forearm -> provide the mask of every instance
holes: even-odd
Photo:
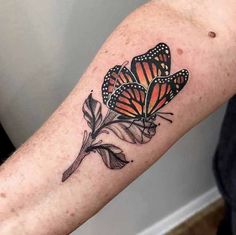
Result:
[[[160,3],[149,3],[131,14],[115,31],[105,43],[81,79],[79,83],[68,97],[50,118],[1,168],[0,195],[1,199],[0,212],[0,230],[2,235],[16,233],[21,234],[48,234],[67,234],[88,219],[131,182],[162,156],[182,135],[213,111],[235,93],[236,83],[232,76],[236,72],[234,67],[235,61],[234,57],[236,49],[232,47],[234,34],[226,29],[217,20],[214,24],[206,19],[190,19],[178,11]],[[156,134],[145,144],[132,144],[120,139],[112,132],[92,136],[95,143],[101,140],[105,144],[113,144],[122,150],[128,163],[120,170],[112,170],[107,168],[97,151],[87,151],[86,155],[82,162],[69,178],[62,182],[62,174],[71,164],[79,154],[83,140],[84,131],[91,132],[83,115],[83,105],[91,91],[93,98],[102,103],[101,86],[105,75],[110,68],[127,60],[131,62],[132,58],[143,53],[152,48],[161,41],[169,45],[172,55],[171,74],[185,68],[190,73],[188,82],[181,92],[166,106],[160,111],[174,113],[172,124],[157,117],[156,124],[161,123],[156,130]],[[209,37],[207,31],[216,30],[216,38]],[[102,105],[103,118],[108,110],[108,106]]]

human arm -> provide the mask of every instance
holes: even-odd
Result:
[[[225,101],[235,92],[234,65],[233,31],[227,29],[210,15],[205,19],[196,16],[188,17],[177,8],[159,3],[149,3],[136,11],[125,20],[111,36],[101,49],[75,89],[44,126],[24,145],[17,152],[6,164],[2,166],[0,187],[3,198],[1,206],[2,234],[9,228],[9,232],[15,226],[19,234],[29,233],[54,234],[66,234],[91,216],[120,191],[154,162],[178,139],[191,128]],[[135,160],[120,170],[109,170],[103,163],[100,156],[96,153],[90,153],[71,177],[63,183],[61,181],[62,173],[74,160],[80,150],[84,130],[89,130],[86,122],[83,117],[82,107],[91,90],[93,90],[93,97],[102,102],[101,91],[101,86],[104,76],[110,68],[127,60],[131,61],[134,56],[141,54],[152,48],[159,42],[164,42],[169,45],[172,55],[172,73],[186,67],[190,73],[189,80],[184,89],[162,110],[174,112],[173,124],[161,120],[161,125],[156,134],[149,143],[138,145],[132,145],[120,140],[112,134],[100,136],[104,143],[112,143],[122,148],[128,161]],[[214,30],[217,38],[208,38],[208,31]],[[107,107],[102,105],[103,112],[107,111]],[[111,182],[117,183],[111,186]]]

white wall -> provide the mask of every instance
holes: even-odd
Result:
[[[39,1],[33,0],[2,0],[0,10],[0,119],[13,142],[18,146],[28,138],[47,118],[74,86],[104,40],[119,22],[131,11],[146,1],[142,0],[83,0],[43,0]],[[98,214],[73,234],[90,235],[96,234],[113,235],[133,235],[169,214],[214,186],[214,182],[211,170],[211,160],[217,140],[224,109],[222,108],[180,140],[161,160],[110,203]]]

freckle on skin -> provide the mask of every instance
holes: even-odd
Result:
[[[125,45],[128,45],[130,41],[128,38],[125,43]]]
[[[11,212],[14,213],[15,211],[15,209],[13,208],[11,208]]]
[[[177,52],[180,56],[181,55],[183,54],[183,50],[181,48],[177,48]]]
[[[6,194],[4,193],[0,193],[0,197],[5,198],[6,198]]]
[[[70,213],[70,216],[73,217],[76,215],[74,213]]]
[[[212,31],[210,31],[209,30],[208,35],[210,38],[215,38],[216,37],[216,33]]]

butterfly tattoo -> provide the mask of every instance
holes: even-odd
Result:
[[[165,43],[161,43],[144,54],[133,58],[130,71],[125,65],[117,65],[113,68],[109,70],[105,77],[102,87],[102,91],[103,101],[109,109],[114,111],[122,115],[122,118],[134,118],[139,119],[141,118],[146,119],[159,114],[158,111],[172,100],[186,84],[188,80],[188,72],[185,68],[179,71],[174,74],[170,75],[171,61],[171,56],[169,47]]]
[[[98,135],[112,133],[122,140],[132,144],[144,144],[150,141],[155,134],[158,125],[155,123],[157,116],[170,122],[173,121],[164,115],[174,115],[170,112],[162,112],[161,109],[166,105],[184,88],[188,81],[189,73],[185,68],[171,74],[171,55],[170,48],[164,43],[160,43],[142,55],[137,56],[132,59],[130,69],[127,66],[129,62],[127,61],[108,70],[101,87],[102,99],[108,110],[104,118],[102,114],[102,104],[98,100],[94,99],[91,92],[85,101],[82,110],[86,121],[91,130],[89,132],[85,130],[81,149],[75,160],[63,174],[62,179],[63,182],[68,179],[79,166],[84,158],[92,152],[98,153],[107,167],[111,169],[120,169],[134,160],[128,161],[122,149],[112,144],[104,144],[102,140],[97,141]]]

